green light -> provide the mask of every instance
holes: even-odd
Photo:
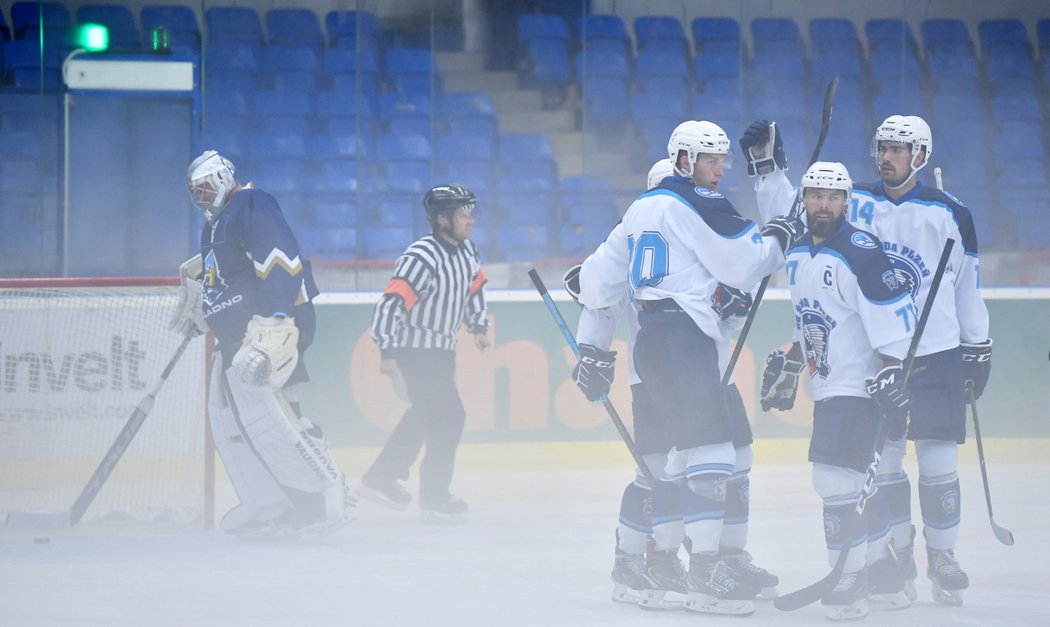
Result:
[[[154,28],[151,32],[151,48],[154,53],[171,53],[170,39],[170,35],[167,29],[162,26]]]
[[[109,45],[109,40],[108,29],[104,26],[96,24],[87,23],[80,26],[78,41],[80,46],[91,52],[96,52],[105,51]]]

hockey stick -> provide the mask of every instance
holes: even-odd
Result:
[[[646,480],[653,489],[659,484],[646,464],[633,439],[608,397],[603,395],[600,400],[630,453]],[[550,296],[541,278],[535,269],[531,269],[528,274],[536,289],[540,294],[552,317],[560,329],[566,341],[574,354],[578,358],[580,354],[579,346],[556,305]]]
[[[976,400],[972,382],[967,382],[967,390],[971,413],[973,420],[980,467],[989,519],[994,535],[998,541],[1007,546],[1013,546],[1014,540],[1012,532],[996,523],[994,519],[982,440],[979,423]]]
[[[771,274],[763,278],[759,286],[748,314],[738,336],[734,349],[728,362],[722,380],[722,385],[728,385],[736,364],[738,360],[753,322],[759,306],[771,278]],[[817,142],[807,168],[817,161],[828,133],[832,114],[833,103],[839,82],[839,77],[835,76],[827,85],[823,104],[821,126]],[[801,213],[802,202],[800,186],[790,213],[791,217],[799,217]]]
[[[69,511],[49,513],[9,512],[4,522],[7,527],[22,529],[60,529],[72,527],[80,521],[126,451],[152,408],[156,396],[193,338],[188,334],[183,340],[170,360],[151,391],[139,402],[106,454],[77,498]]]
[[[871,461],[866,470],[860,496],[855,504],[856,520],[854,528],[844,541],[836,562],[829,574],[817,582],[806,587],[774,599],[774,606],[779,610],[792,611],[816,602],[837,585],[840,579],[853,542],[861,530],[862,515],[872,494],[879,463],[889,434],[889,424],[884,418],[879,429]],[[929,294],[918,322],[903,365],[903,381],[905,385],[910,375],[921,337],[932,309],[933,303],[940,286],[954,243],[953,239],[947,238],[930,289]]]

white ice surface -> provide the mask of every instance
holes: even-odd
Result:
[[[0,531],[0,627],[92,626],[327,626],[444,625],[461,627],[500,625],[677,625],[733,621],[680,612],[652,613],[609,601],[614,528],[620,496],[631,472],[625,467],[593,470],[489,471],[460,472],[454,488],[473,506],[468,524],[441,526],[422,524],[414,511],[396,512],[365,501],[356,522],[327,539],[264,544],[239,542],[216,531],[167,533],[125,532],[118,536],[94,529],[51,534],[51,544],[32,544],[32,534]],[[919,602],[906,611],[869,616],[866,625],[1050,625],[1050,498],[1050,465],[1003,465],[991,469],[996,521],[1015,532],[1016,547],[1000,546],[990,532],[977,465],[962,466],[963,522],[957,556],[973,582],[960,609],[931,602],[921,542],[916,554],[919,564]],[[792,591],[823,576],[828,568],[824,556],[819,502],[810,486],[808,465],[757,466],[752,475],[750,548],[756,562],[781,576],[781,591]],[[750,624],[802,625],[825,624],[819,604],[786,614],[762,604]]]

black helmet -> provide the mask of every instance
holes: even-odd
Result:
[[[441,184],[430,189],[424,197],[423,202],[428,221],[435,224],[437,215],[444,213],[450,213],[465,206],[472,210],[476,204],[476,198],[473,192],[462,186],[454,184]]]

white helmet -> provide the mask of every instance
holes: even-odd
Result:
[[[668,144],[668,153],[674,167],[675,172],[684,176],[692,176],[693,167],[698,155],[702,153],[709,154],[726,155],[722,165],[727,168],[732,166],[731,142],[723,129],[714,123],[707,121],[687,121],[678,125],[671,135]],[[680,150],[685,150],[688,156],[689,164],[689,171],[680,171],[677,166],[678,155]]]
[[[910,116],[894,115],[887,118],[877,129],[872,140],[870,151],[871,156],[877,159],[879,141],[888,141],[904,143],[911,145],[912,162],[910,162],[911,172],[908,178],[900,185],[891,189],[896,189],[905,186],[916,172],[929,163],[932,153],[932,132],[925,120],[917,116]],[[921,165],[915,168],[914,157],[919,154],[920,148],[925,148],[925,159]]]
[[[675,169],[672,161],[668,159],[661,159],[654,163],[647,175],[647,190],[651,190],[656,187],[666,178],[675,175]]]
[[[802,177],[800,185],[803,191],[807,188],[816,188],[844,190],[846,194],[846,204],[850,203],[853,183],[847,169],[841,162],[823,162],[819,161],[812,164]]]
[[[191,163],[187,171],[188,184],[191,200],[205,215],[210,222],[225,207],[229,192],[238,186],[235,177],[235,167],[233,163],[214,150],[206,150]]]

